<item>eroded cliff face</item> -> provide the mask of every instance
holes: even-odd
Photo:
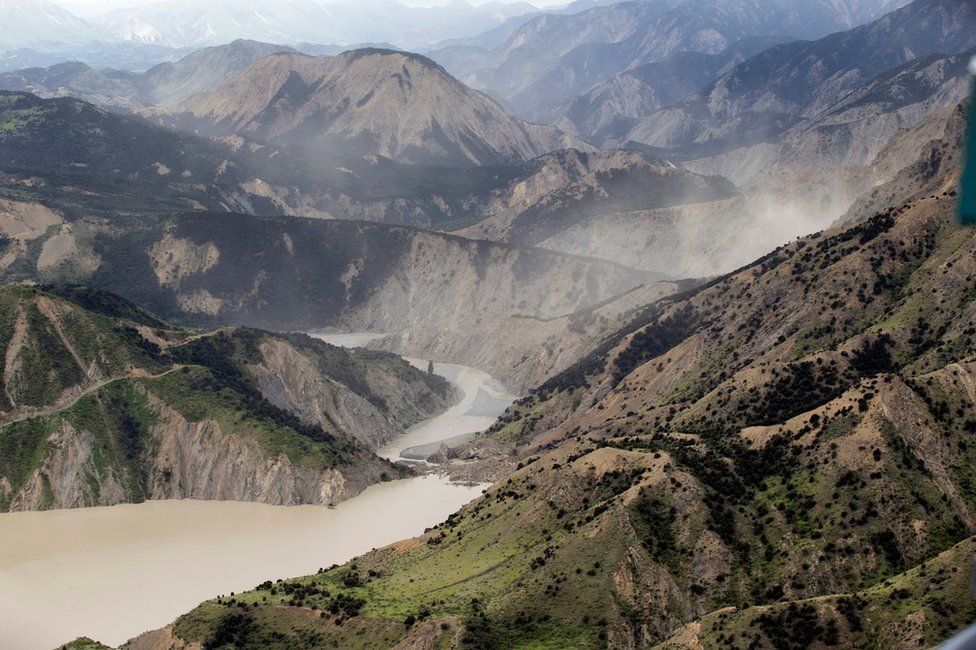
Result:
[[[608,273],[582,259],[556,254],[549,257],[532,252],[471,242],[461,246],[444,246],[436,239],[416,238],[398,266],[384,282],[374,287],[370,300],[347,310],[343,320],[348,329],[392,333],[376,345],[406,355],[479,367],[498,379],[509,389],[520,393],[573,362],[578,354],[600,334],[598,327],[573,331],[573,324],[588,319],[587,313],[601,310],[603,305],[629,303],[624,296],[634,290],[659,297],[674,290],[674,283],[651,283],[644,287],[632,273],[622,269]],[[609,310],[616,319],[626,308]]]
[[[370,485],[398,473],[376,457],[365,456],[361,461],[338,467],[324,467],[292,461],[287,454],[269,455],[256,439],[234,433],[215,420],[190,421],[151,394],[148,399],[155,423],[149,427],[149,436],[144,453],[123,464],[106,464],[92,432],[74,427],[65,420],[44,442],[43,458],[20,490],[12,492],[6,480],[0,489],[9,500],[9,511],[19,511],[117,505],[136,501],[181,499],[251,501],[275,505],[331,505],[354,496]]]
[[[548,323],[591,309],[649,282],[653,275],[611,262],[528,248],[376,224],[291,218],[263,218],[226,214],[198,214],[169,219],[150,219],[106,229],[95,224],[77,224],[97,246],[103,263],[85,279],[87,283],[138,299],[157,312],[200,324],[238,324],[287,331],[333,328],[403,334],[412,344],[389,348],[440,361],[482,366],[513,388],[522,388],[545,377],[541,372],[510,379],[515,364],[537,357],[538,341],[560,335]],[[269,382],[265,387],[284,404],[290,398]],[[500,336],[507,338],[504,354],[495,354]],[[313,417],[314,407],[306,403],[297,409]],[[124,277],[112,271],[115,267],[133,269]],[[546,364],[545,371],[564,366]],[[547,354],[559,355],[558,345]],[[352,402],[346,408],[360,413]],[[542,190],[526,190],[534,197]]]
[[[294,463],[285,454],[269,457],[255,440],[223,431],[219,423],[212,421],[190,422],[177,412],[161,403],[155,403],[159,422],[151,428],[154,451],[147,459],[149,469],[147,479],[150,499],[181,499],[251,501],[276,505],[333,504],[355,495],[371,484],[380,480],[380,463],[366,462],[344,471],[337,468],[318,468]]]
[[[625,325],[642,306],[667,296],[681,288],[682,283],[654,282],[627,292],[592,307],[544,318],[518,314],[483,323],[470,323],[466,331],[463,325],[451,333],[435,328],[414,328],[376,340],[372,345],[408,356],[431,357],[477,367],[497,378],[513,393],[521,395],[570,366],[611,332]]]
[[[367,445],[374,448],[393,439],[403,432],[390,415],[381,413],[365,399],[343,386],[317,373],[309,360],[291,347],[278,341],[262,343],[261,350],[265,362],[252,367],[262,391],[273,404],[295,413],[305,421],[330,429],[341,426]]]
[[[456,396],[443,378],[430,376],[390,353],[338,348],[304,335],[277,335],[256,330],[228,329],[199,334],[177,329],[112,295],[85,289],[44,290],[11,285],[0,290],[0,347],[16,372],[6,370],[0,378],[5,399],[0,402],[0,509],[13,511],[112,505],[158,499],[185,499],[255,501],[274,505],[333,504],[355,495],[373,483],[408,475],[409,471],[381,459],[370,451],[401,435],[407,426],[443,411]]]
[[[114,471],[99,471],[93,457],[93,436],[90,432],[75,430],[68,422],[62,422],[54,434],[46,440],[46,452],[37,469],[32,473],[24,486],[14,494],[7,481],[0,488],[0,493],[6,492],[10,499],[9,511],[74,508],[96,505],[112,505],[126,501],[125,477],[116,475]]]
[[[303,420],[329,431],[336,430],[351,436],[368,448],[376,449],[402,435],[406,427],[447,408],[454,396],[452,389],[440,394],[432,391],[426,383],[405,373],[407,363],[393,357],[378,356],[375,363],[365,366],[364,381],[375,401],[383,403],[383,408],[339,382],[324,375],[312,359],[281,339],[268,338],[260,346],[262,362],[251,366],[263,394],[275,405],[297,415]],[[396,374],[396,365],[402,373]]]

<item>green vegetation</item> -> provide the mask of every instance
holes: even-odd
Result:
[[[80,638],[60,647],[59,650],[111,650],[110,647],[88,638]]]
[[[16,491],[24,485],[35,468],[39,466],[44,456],[48,437],[55,431],[50,421],[43,419],[32,419],[6,426],[0,429],[0,474],[10,483],[12,491]],[[9,509],[12,492],[0,490],[0,512]]]
[[[355,467],[371,476],[400,476],[406,471],[377,459],[325,413],[324,428],[272,403],[263,393],[251,369],[265,363],[261,345],[276,335],[249,329],[222,330],[205,336],[174,328],[154,316],[112,295],[78,286],[36,287],[7,286],[0,289],[0,341],[13,369],[3,387],[4,408],[0,413],[0,510],[28,507],[45,508],[61,502],[56,490],[62,478],[49,476],[69,454],[82,464],[80,493],[75,489],[70,505],[90,505],[120,500],[137,503],[149,497],[155,487],[149,481],[170,479],[155,467],[158,439],[153,431],[169,408],[191,423],[210,422],[220,434],[253,440],[266,458],[287,457],[294,465],[317,472]],[[343,350],[302,335],[277,336],[279,343],[304,356],[326,381],[340,384],[407,424],[424,416],[450,395],[450,385],[441,378],[420,372],[395,355]],[[411,385],[417,396],[404,398],[389,391],[398,382]],[[380,372],[383,379],[372,384],[367,377]]]
[[[86,311],[114,319],[118,319],[160,330],[168,330],[173,329],[170,325],[156,316],[126,300],[108,292],[100,291],[84,285],[45,285],[40,289],[45,293],[61,298],[76,305]]]
[[[333,468],[350,463],[363,451],[351,440],[334,436],[317,427],[306,424],[290,413],[273,405],[248,383],[220,373],[224,368],[186,366],[153,380],[142,380],[148,391],[192,422],[213,421],[219,424],[222,430],[255,439],[270,458],[284,454],[295,464],[321,470]]]
[[[705,647],[733,645],[737,647],[767,648],[864,647],[890,647],[909,644],[919,647],[933,647],[972,621],[976,616],[971,594],[972,557],[976,544],[972,537],[931,560],[887,580],[875,587],[851,593],[761,607],[750,607],[710,614],[703,618],[697,637]],[[669,642],[662,645],[661,649],[674,650],[680,646]],[[911,615],[926,622],[923,626],[912,624]]]
[[[369,630],[364,637],[402,640],[419,620],[460,622],[462,648],[644,647],[674,639],[674,648],[698,638],[705,647],[797,648],[820,647],[886,647],[905,640],[929,647],[971,621],[976,611],[968,586],[973,546],[970,509],[976,501],[976,416],[970,390],[976,331],[970,323],[976,270],[954,230],[947,202],[943,210],[913,214],[909,205],[844,231],[797,242],[728,277],[656,305],[582,361],[511,407],[489,435],[524,445],[520,468],[476,501],[417,540],[367,554],[350,564],[233,597],[208,603],[180,620],[181,638],[204,642],[214,634],[222,611],[245,608],[256,624],[249,634],[263,634],[265,617],[289,617],[290,625],[323,633],[322,646],[339,642],[338,629]],[[319,627],[314,612],[329,611],[338,597],[357,606],[339,614],[343,624]],[[699,617],[701,628],[676,629]],[[587,405],[583,418],[565,421]]]
[[[77,303],[61,299],[58,293],[35,288],[8,286],[0,288],[0,343],[6,351],[17,338],[17,353],[12,353],[13,371],[4,387],[4,402],[9,409],[11,397],[16,405],[40,407],[56,402],[64,392],[98,376],[109,377],[121,375],[130,367],[140,367],[151,374],[166,367],[159,346],[143,338],[136,329],[140,322],[125,319],[128,315],[139,316],[139,311],[114,298],[118,315],[112,314],[106,307],[104,312],[92,311]],[[99,293],[89,290],[86,295],[87,303],[94,303],[99,299],[107,306],[110,299]],[[169,336],[162,328],[158,328],[161,334]]]
[[[83,377],[83,372],[50,321],[40,314],[36,306],[31,304],[25,307],[25,315],[26,325],[33,336],[32,344],[23,347],[21,357],[21,379],[16,387],[10,387],[17,402],[33,406],[38,406],[54,402],[65,388],[80,383]]]

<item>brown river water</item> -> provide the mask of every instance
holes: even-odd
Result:
[[[331,509],[318,506],[281,507],[235,502],[165,501],[134,505],[29,513],[0,514],[0,650],[49,650],[79,636],[88,636],[115,646],[144,631],[162,627],[207,598],[253,588],[264,580],[304,575],[396,541],[418,535],[479,495],[484,487],[457,485],[440,476],[425,476],[371,486],[360,495]],[[463,394],[461,402],[443,414],[410,429],[406,434],[379,453],[393,459],[406,449],[484,430],[513,399],[499,384],[481,370],[437,363],[434,370],[458,385]],[[337,345],[365,345],[371,335],[321,336]],[[426,370],[426,361],[412,360]]]

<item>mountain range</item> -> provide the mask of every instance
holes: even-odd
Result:
[[[652,302],[579,361],[517,402],[486,435],[507,453],[512,471],[480,498],[416,540],[372,551],[341,567],[208,601],[165,628],[134,639],[128,648],[215,642],[231,637],[238,648],[283,647],[309,635],[340,646],[365,636],[381,648],[433,639],[466,647],[504,647],[546,642],[572,647],[850,647],[935,645],[969,621],[974,522],[971,466],[973,414],[972,231],[955,223],[958,169],[950,164],[922,184],[906,185],[895,204],[858,219],[856,224],[804,237],[710,283]],[[356,611],[329,611],[330,598],[360,598]],[[959,153],[955,135],[936,148]]]
[[[497,12],[471,33],[414,52],[376,45],[343,51],[303,41],[319,24],[288,26],[313,4],[297,0],[266,16],[271,40],[227,40],[224,33],[259,29],[249,1],[229,24],[225,5],[189,6],[173,3],[118,14],[129,38],[215,44],[138,72],[72,62],[0,74],[0,496],[1,510],[37,510],[180,498],[333,504],[375,483],[427,471],[491,487],[444,522],[422,534],[304,577],[270,575],[255,589],[208,600],[171,623],[127,642],[129,650],[211,648],[711,648],[933,647],[972,621],[976,405],[976,237],[956,220],[976,46],[976,7],[962,0],[643,0]],[[394,355],[477,367],[520,398],[490,428],[476,435],[412,449],[409,465],[386,463],[373,451],[458,398],[448,383]],[[341,350],[293,331],[374,332],[370,350]],[[403,39],[430,45],[439,17],[470,10],[455,4],[429,12],[425,34],[401,16]],[[339,3],[314,9],[368,13],[386,5]]]
[[[874,183],[888,182],[902,168],[873,165],[886,147],[914,164],[915,157],[898,143],[898,134],[941,106],[951,106],[965,95],[965,55],[922,57],[882,73],[813,118],[784,118],[778,113],[752,119],[772,131],[737,149],[728,141],[681,149],[644,148],[648,154],[613,152],[590,156],[590,147],[552,130],[517,122],[485,97],[469,90],[425,57],[370,48],[327,58],[275,53],[277,46],[242,41],[200,52],[174,64],[164,64],[138,77],[102,72],[92,79],[85,68],[33,70],[3,77],[0,84],[54,95],[64,92],[131,103],[134,94],[153,120],[224,139],[211,143],[139,125],[146,147],[166,151],[156,140],[198,152],[207,169],[177,169],[176,157],[103,165],[100,169],[143,169],[139,182],[165,182],[180,206],[227,207],[245,212],[286,214],[295,212],[442,228],[462,235],[619,260],[662,277],[702,276],[731,270],[781,242],[829,225]],[[957,0],[916,3],[893,14],[891,18],[824,39],[843,42],[860,58],[878,38],[908,44],[932,37]],[[759,38],[716,55],[686,55],[725,63],[728,78],[745,75],[765,54],[735,62],[766,42]],[[44,167],[30,138],[9,133],[7,147],[22,141],[20,153],[6,161],[22,168]],[[653,161],[648,155],[673,158],[706,177],[697,179]],[[655,67],[663,80],[683,69],[678,56]],[[739,186],[705,190],[708,176],[728,176]],[[965,31],[953,25],[945,42],[953,48],[967,45]],[[460,173],[439,166],[486,164],[496,167]],[[99,87],[120,78],[133,95]],[[775,45],[812,51],[827,51],[827,44]],[[210,80],[226,80],[214,92],[194,93]],[[91,141],[77,141],[73,150],[93,150]],[[378,155],[393,157],[399,164],[360,157]],[[107,151],[116,151],[118,139],[99,144]],[[735,117],[722,128],[746,128]],[[98,125],[101,140],[113,134]],[[79,173],[82,167],[49,168]],[[688,193],[675,189],[687,181]],[[52,122],[39,128],[50,134]],[[434,174],[422,169],[437,164]]]
[[[310,57],[273,45],[244,41],[204,50],[137,76],[74,65],[3,75],[0,85],[55,96],[66,93],[143,112],[153,123],[221,140],[207,141],[139,125],[141,141],[163,153],[156,140],[196,152],[206,168],[177,169],[176,158],[96,165],[88,170],[141,169],[139,183],[165,182],[182,207],[226,208],[255,213],[295,213],[437,227],[466,236],[612,258],[661,276],[709,275],[730,270],[778,243],[831,224],[873,183],[887,183],[901,168],[874,165],[885,149],[916,159],[898,143],[898,135],[938,108],[955,104],[966,94],[965,55],[924,55],[924,47],[954,50],[971,46],[967,25],[972,12],[955,0],[925,0],[895,11],[881,20],[815,41],[779,43],[783,37],[748,38],[714,55],[685,52],[618,76],[575,102],[559,123],[607,143],[607,135],[636,123],[619,141],[645,154],[615,152],[592,156],[592,147],[552,128],[519,122],[486,97],[468,89],[429,59],[408,53],[369,48],[327,57]],[[824,57],[838,47],[849,54],[816,90],[818,104],[758,111],[748,89],[767,87],[786,96],[789,77],[825,67]],[[10,132],[6,143],[23,143],[7,163],[23,169],[45,167],[29,140]],[[721,76],[706,91],[640,119],[641,110],[669,101],[684,92],[714,73]],[[720,93],[731,105],[708,118],[697,107],[713,104]],[[709,176],[725,176],[738,185],[705,191]],[[633,99],[624,76],[643,86],[639,101],[617,111]],[[708,233],[723,232],[728,246],[710,245]],[[633,11],[626,2],[586,11]],[[78,140],[68,150],[96,150],[90,141]],[[679,161],[684,171],[653,161],[655,157]],[[100,143],[104,151],[115,151],[119,138]],[[678,181],[691,183],[687,197],[676,191]],[[48,169],[79,173],[83,168],[54,165]],[[783,53],[791,54],[780,67],[769,67]],[[119,137],[136,127],[120,122]],[[685,132],[697,120],[706,130]],[[114,132],[97,126],[102,141]],[[789,92],[812,102],[799,88]],[[651,128],[657,135],[636,142]],[[443,166],[468,166],[470,173]]]
[[[549,120],[569,132],[596,143],[618,140],[634,127],[640,118],[678,102],[704,88],[713,80],[738,63],[775,45],[790,41],[791,37],[771,36],[744,39],[715,54],[684,51],[676,53],[663,60],[638,66],[607,79],[565,105],[553,107],[549,113]]]
[[[922,0],[893,12],[882,19],[846,32],[840,32],[814,42],[786,44],[771,49],[741,63],[699,93],[675,105],[650,114],[634,127],[625,138],[647,145],[672,149],[683,147],[706,151],[716,148],[732,149],[737,143],[777,136],[776,127],[789,128],[798,121],[818,115],[877,77],[899,66],[930,54],[954,54],[976,47],[972,25],[976,17],[976,8],[970,3],[959,0]]]
[[[0,4],[0,22],[15,29],[5,29],[0,39],[0,51],[19,48],[32,47],[39,49],[63,49],[111,40],[110,36],[100,31],[90,23],[77,17],[49,0],[3,0]]]
[[[159,63],[142,73],[136,73],[108,68],[97,69],[82,62],[68,62],[46,67],[33,67],[0,74],[0,89],[30,92],[43,97],[72,96],[106,107],[140,110],[152,107],[175,108],[192,95],[215,88],[261,58],[280,52],[295,52],[292,48],[252,41],[236,40],[226,45],[198,50],[176,61]]]
[[[443,52],[433,50],[428,53],[467,84],[495,92],[512,105],[518,114],[537,120],[555,106],[568,102],[617,74],[687,51],[715,55],[745,38],[783,36],[815,38],[846,29],[881,16],[889,10],[906,3],[887,0],[794,3],[786,1],[726,0],[719,2],[699,0],[652,0],[644,2],[621,2],[569,14],[548,14],[536,17],[510,34],[499,46],[478,50],[451,48]]]

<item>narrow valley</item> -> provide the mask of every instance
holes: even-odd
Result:
[[[4,631],[0,646],[5,650],[44,650],[89,634],[115,646],[147,630],[165,625],[183,611],[214,594],[245,591],[266,580],[296,576],[343,563],[367,551],[418,535],[440,522],[480,494],[486,484],[453,481],[433,473],[376,484],[333,508],[311,505],[281,507],[235,501],[166,500],[107,507],[0,514],[0,628]],[[456,440],[487,428],[513,400],[495,380],[474,368],[434,363],[434,372],[457,385],[460,400],[442,413],[416,424],[377,452],[394,461],[404,449]],[[325,341],[348,346],[366,344],[372,336],[359,334],[321,335]],[[414,365],[426,371],[427,361],[413,360]]]
[[[0,0],[0,650],[918,650],[976,632],[976,0]]]

